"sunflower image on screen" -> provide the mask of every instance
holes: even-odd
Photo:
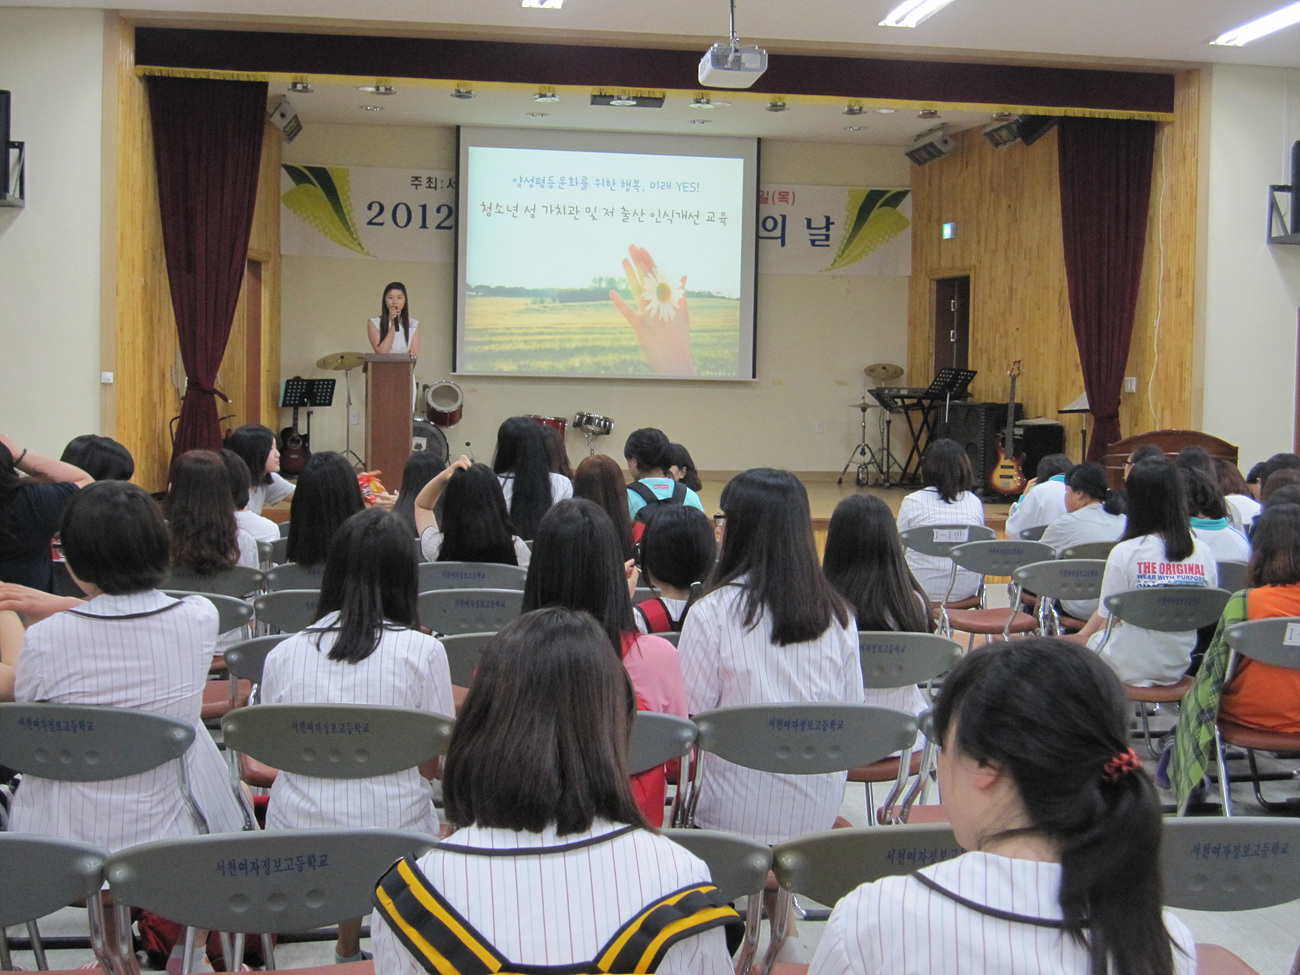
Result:
[[[653,372],[666,375],[696,375],[690,348],[690,320],[686,294],[686,275],[676,283],[658,267],[646,249],[631,244],[628,258],[623,259],[622,264],[635,305],[629,303],[615,289],[609,292],[610,299],[632,328]]]

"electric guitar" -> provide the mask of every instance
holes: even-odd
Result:
[[[1011,381],[1006,424],[999,446],[995,463],[988,482],[990,487],[999,494],[1007,496],[1019,496],[1027,483],[1021,464],[1023,454],[1016,454],[1014,435],[1014,416],[1016,381],[1021,374],[1021,360],[1015,360],[1008,371]]]

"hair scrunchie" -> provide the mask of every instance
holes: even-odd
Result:
[[[1105,781],[1115,783],[1125,776],[1141,768],[1143,764],[1134,750],[1132,748],[1118,754],[1107,761],[1103,767],[1102,776]]]

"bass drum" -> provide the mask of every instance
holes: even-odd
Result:
[[[412,440],[412,452],[432,452],[436,454],[444,467],[448,461],[449,457],[448,441],[440,428],[423,420],[416,420],[413,425]]]
[[[460,422],[463,412],[463,393],[458,384],[450,381],[439,381],[425,387],[423,398],[427,409],[427,417],[430,422],[439,427],[451,427]]]

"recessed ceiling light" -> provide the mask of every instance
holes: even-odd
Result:
[[[309,82],[302,80],[291,82],[289,90],[294,93],[311,93],[315,90]]]
[[[712,123],[712,119],[704,118],[693,118],[689,120],[690,124],[703,125]]]
[[[881,107],[874,110],[877,114],[892,114],[896,113],[896,109],[892,108],[885,107]]]
[[[377,83],[375,85],[363,86],[359,86],[357,90],[376,95],[389,96],[395,94],[396,90],[393,86]]]
[[[358,107],[362,110],[370,112],[381,112],[385,110],[383,107],[374,105],[363,105]]]
[[[475,97],[473,89],[469,87],[461,86],[457,86],[449,97],[465,100],[471,99]]]
[[[879,26],[914,28],[948,5],[953,0],[906,0],[889,12],[883,20],[879,22]]]
[[[765,109],[770,112],[785,112],[788,108],[787,104],[783,99],[777,98],[771,99]]]
[[[608,105],[616,107],[632,107],[637,105],[637,99],[624,92],[609,100]]]
[[[939,118],[940,114],[938,110],[934,109],[923,109],[918,111],[916,118],[926,120]]]
[[[850,101],[842,113],[849,116],[857,116],[863,114],[864,109],[860,102]]]
[[[1300,22],[1300,2],[1296,2],[1226,32],[1210,43],[1215,45],[1226,46],[1241,46],[1267,35],[1294,25]]]
[[[524,114],[531,118],[542,118],[549,117],[550,113],[542,112],[528,112]]]
[[[730,101],[715,99],[708,95],[701,93],[693,98],[689,106],[690,108],[706,110],[730,107],[731,103]]]
[[[521,5],[524,8],[537,9],[560,9],[563,5],[563,0],[521,0]]]
[[[533,97],[535,102],[548,103],[560,101],[560,96],[556,93],[555,89],[550,87],[541,87]]]
[[[862,131],[863,126],[859,125],[849,125],[843,127],[845,131],[854,132]]]

